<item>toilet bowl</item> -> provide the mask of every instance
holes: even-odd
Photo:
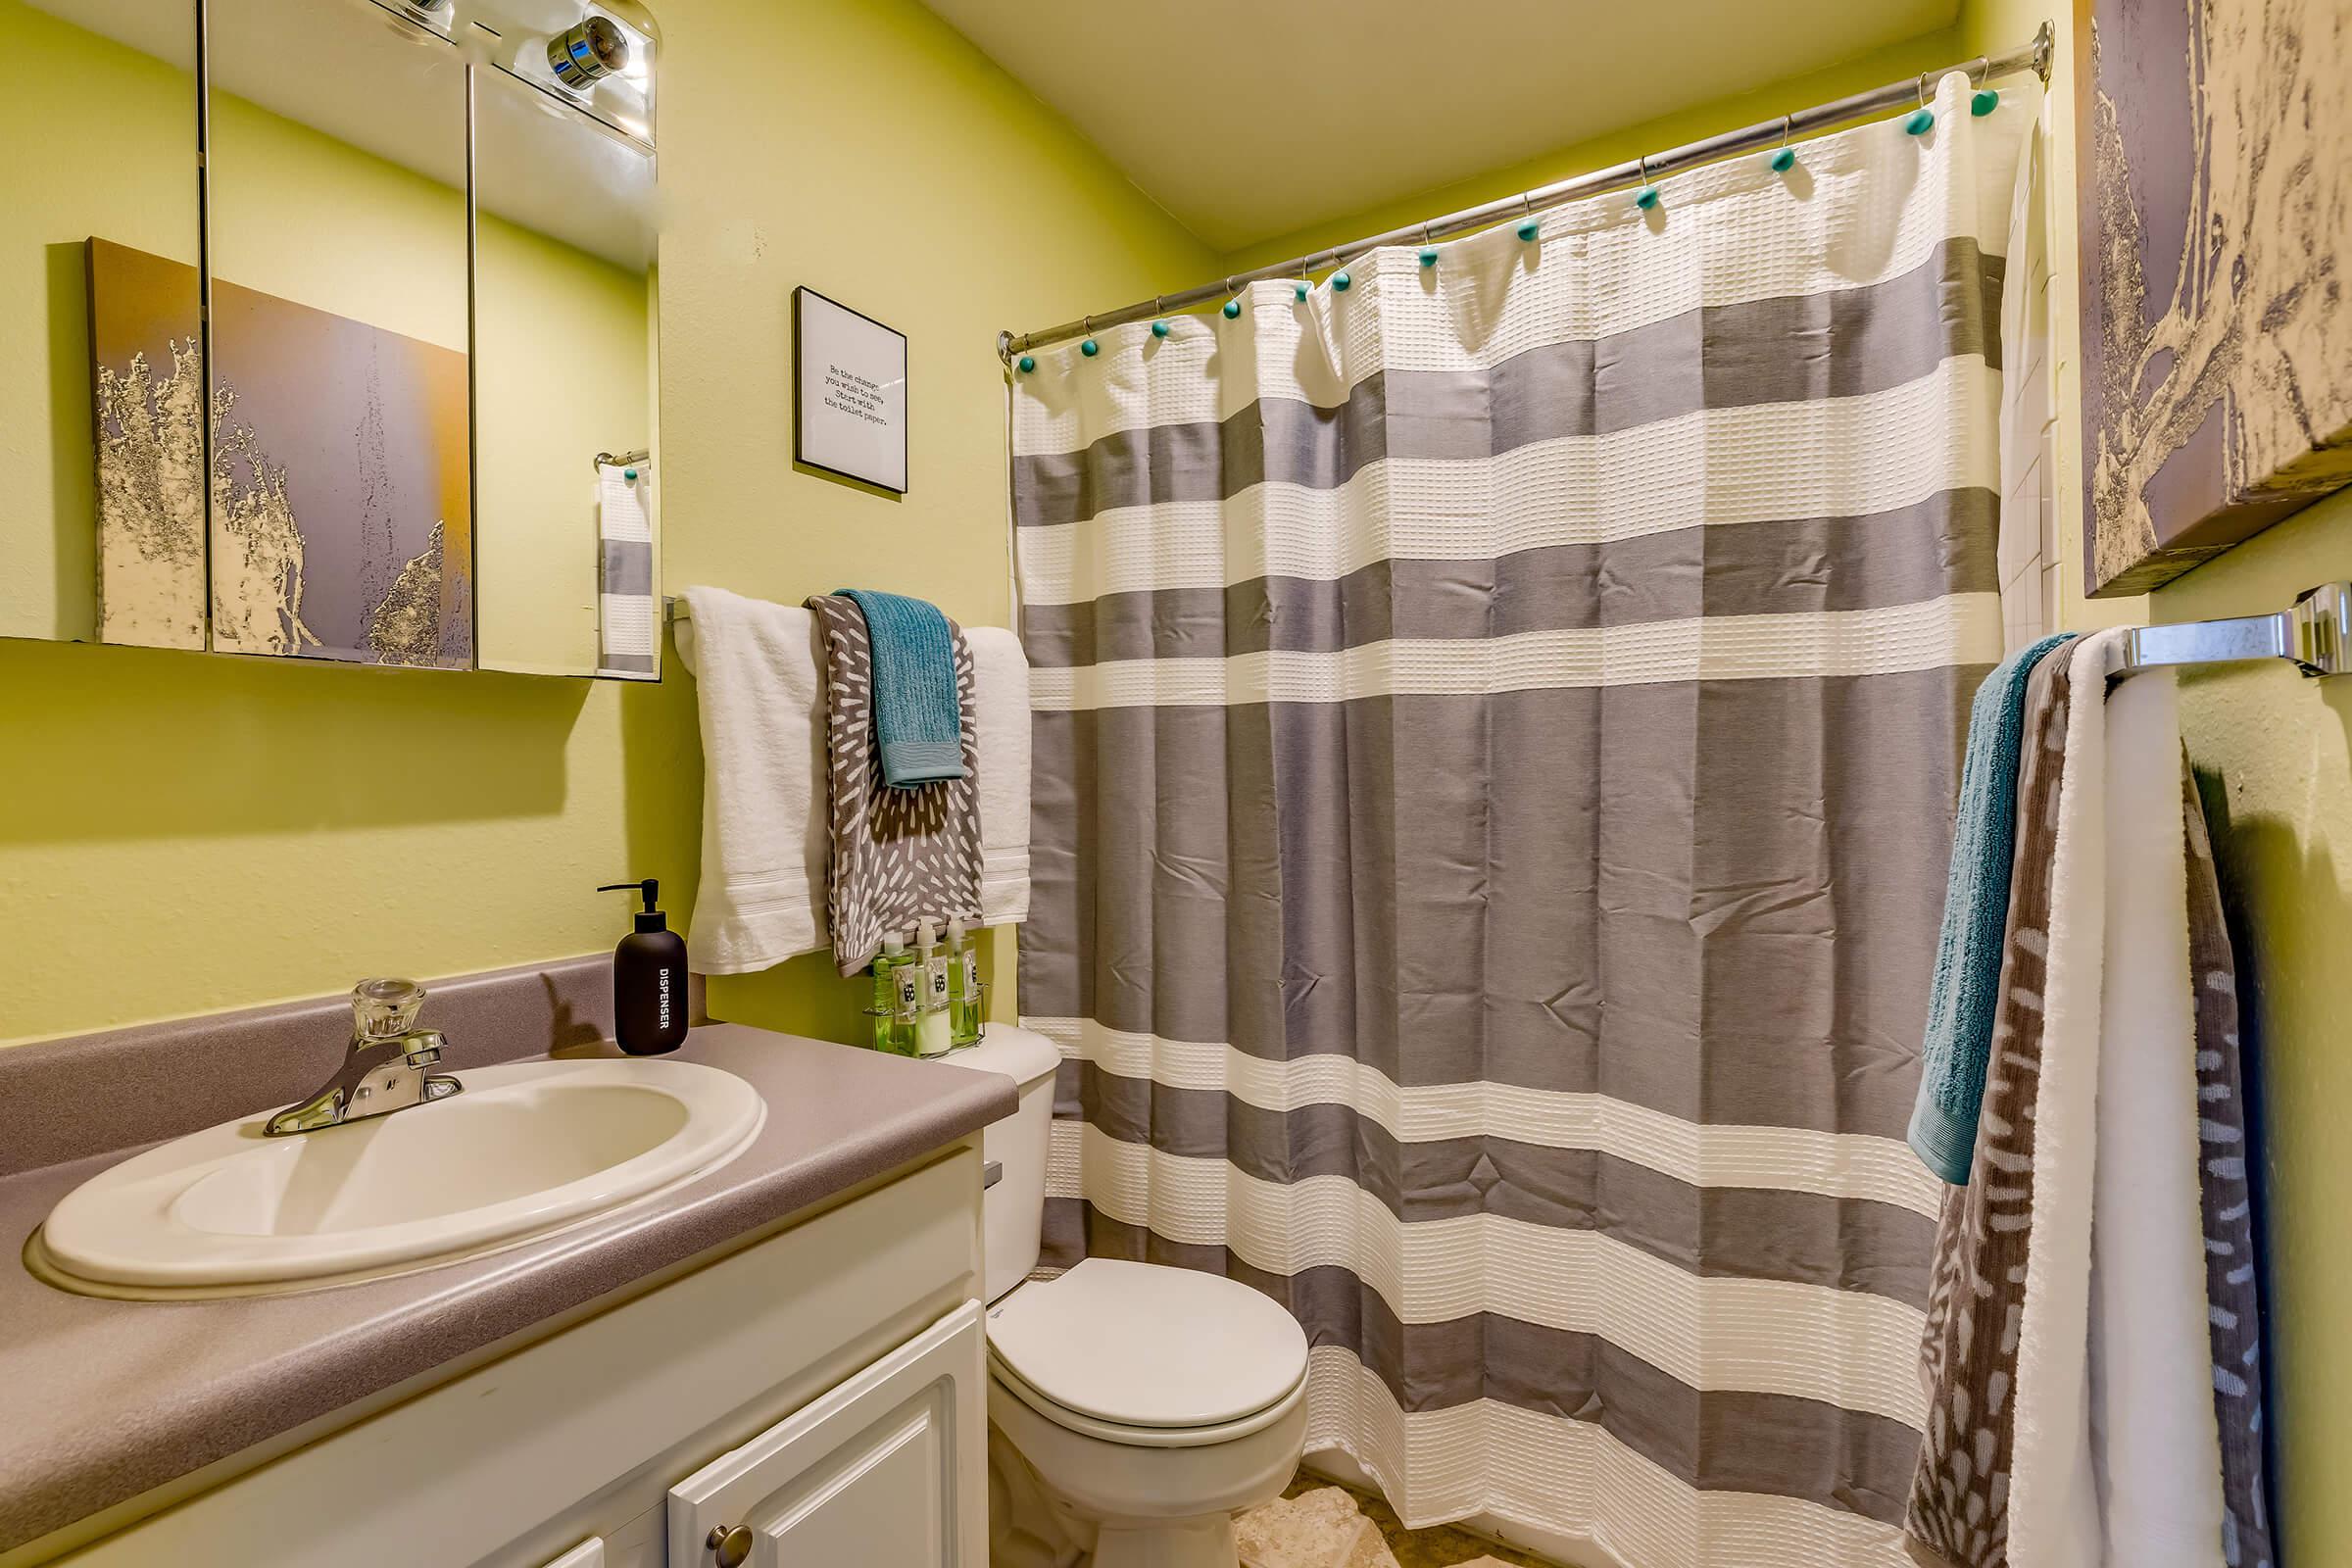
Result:
[[[1088,1552],[1096,1568],[1237,1568],[1232,1518],[1278,1496],[1297,1470],[1305,1435],[1306,1339],[1287,1310],[1253,1289],[1220,1276],[1152,1264],[1090,1257],[1054,1279],[1027,1281],[1040,1255],[1056,1050],[1031,1031],[993,1025],[984,1044],[956,1057],[956,1065],[1002,1072],[1021,1085],[1021,1109],[984,1132],[985,1156],[999,1176],[988,1190],[985,1208],[992,1472],[991,1484],[993,1562],[1067,1563]]]

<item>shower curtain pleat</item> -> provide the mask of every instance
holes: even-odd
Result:
[[[1021,947],[1023,1019],[1063,1049],[1048,1212],[1048,1265],[1097,1253],[1220,1271],[1283,1300],[1309,1331],[1309,1445],[1352,1453],[1414,1525],[1483,1515],[1643,1568],[1894,1564],[1926,1409],[1915,1369],[1940,1192],[1905,1147],[1969,695],[2001,650],[1995,577],[1999,310],[2012,171],[2039,96],[2029,83],[1979,119],[1954,75],[1926,137],[1879,123],[1808,144],[1787,176],[1746,159],[1673,178],[1647,213],[1626,192],[1545,214],[1539,244],[1505,229],[1443,247],[1435,269],[1406,249],[1352,261],[1350,290],[1252,284],[1239,312],[1099,333],[1100,354],[1047,348],[1013,386],[1014,536],[1035,710],[1034,897]]]

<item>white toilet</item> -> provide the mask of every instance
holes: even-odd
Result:
[[[1002,1073],[1020,1084],[1020,1109],[985,1130],[985,1157],[1000,1173],[985,1198],[993,1515],[990,1527],[1001,1568],[1026,1555],[1041,1563],[1068,1562],[1077,1551],[1091,1552],[1095,1568],[1236,1568],[1233,1516],[1278,1496],[1298,1468],[1305,1432],[1306,1339],[1288,1311],[1247,1285],[1198,1271],[1103,1259],[1086,1259],[1056,1279],[1023,1284],[1040,1256],[1056,1049],[1031,1031],[992,1024],[982,1045],[954,1056],[955,1065]]]

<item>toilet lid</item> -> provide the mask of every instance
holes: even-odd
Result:
[[[1199,1427],[1238,1420],[1276,1404],[1296,1388],[1307,1369],[1307,1342],[1299,1326],[1282,1306],[1249,1287],[1219,1276],[1166,1266],[1089,1258],[1055,1280],[1028,1283],[1004,1298],[988,1314],[989,1345],[1000,1364],[1053,1403],[1117,1425],[1152,1428]]]

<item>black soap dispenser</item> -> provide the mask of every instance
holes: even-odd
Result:
[[[640,891],[644,908],[635,915],[635,929],[614,949],[613,981],[616,1043],[628,1054],[649,1055],[671,1052],[684,1042],[688,1031],[688,953],[683,939],[667,928],[665,915],[658,908],[659,881],[649,878],[644,881],[601,886],[598,891]]]

